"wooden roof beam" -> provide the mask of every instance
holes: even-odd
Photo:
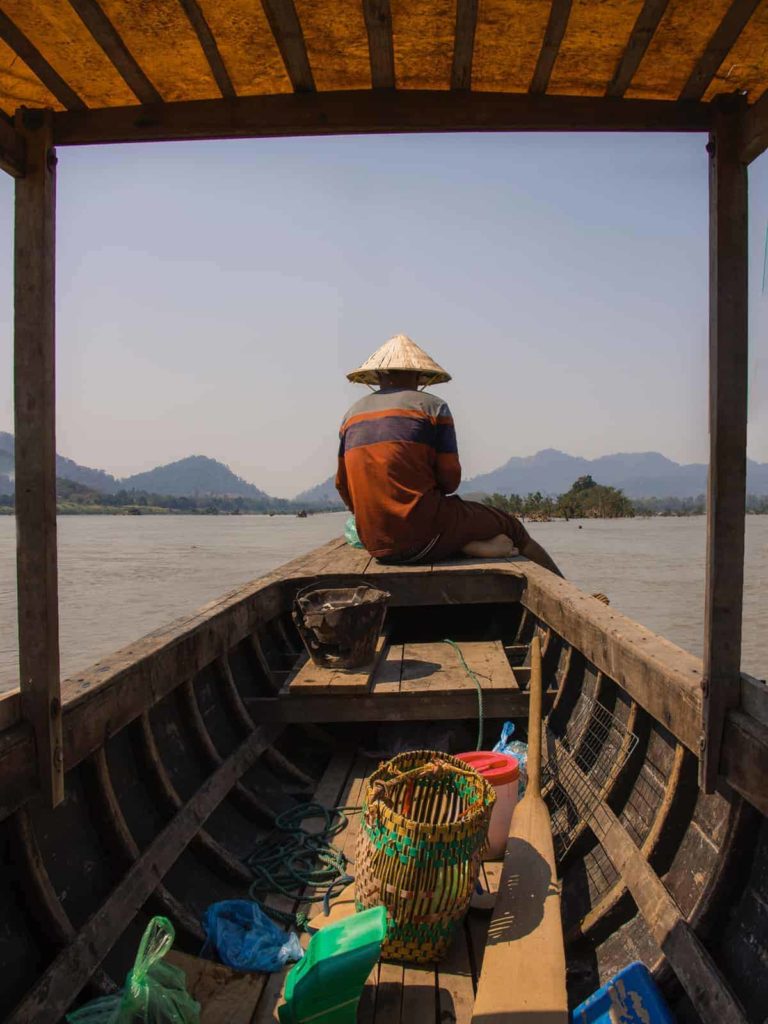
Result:
[[[741,160],[748,164],[762,154],[768,147],[768,91],[766,91],[755,104],[748,108],[743,117],[742,132]]]
[[[179,0],[182,7],[197,36],[222,96],[226,98],[232,98],[236,96],[236,91],[233,84],[212,32],[197,0]]]
[[[623,96],[630,84],[638,68],[670,0],[645,0],[616,71],[606,90],[606,96],[619,98]]]
[[[229,100],[207,100],[56,113],[53,120],[56,145],[175,140],[467,131],[708,131],[712,115],[708,103],[674,103],[652,100],[617,100],[598,97],[536,96],[523,94],[406,90],[345,91],[245,97]]]
[[[451,80],[451,88],[455,90],[467,90],[471,88],[471,82],[474,46],[478,8],[478,0],[457,0],[455,40]]]
[[[761,0],[733,0],[723,19],[710,40],[704,52],[692,72],[678,99],[682,100],[701,100],[717,71],[739,37]]]
[[[530,93],[536,95],[546,93],[549,82],[567,26],[571,8],[572,0],[553,0],[544,39],[530,87]]]
[[[302,29],[293,0],[260,0],[292,84],[294,91],[298,93],[315,91],[315,84],[309,61]]]
[[[123,79],[141,103],[155,103],[162,102],[162,97],[128,49],[126,45],[96,0],[68,0],[93,37],[111,61]]]
[[[67,109],[84,109],[86,105],[77,93],[54,69],[31,42],[2,10],[0,13],[0,37],[24,62],[56,99]]]
[[[26,146],[24,138],[17,132],[12,122],[5,115],[0,115],[0,169],[14,177],[24,177],[26,164]]]
[[[363,8],[369,45],[372,87],[376,89],[390,89],[395,87],[394,59],[391,10],[389,0],[363,0]]]

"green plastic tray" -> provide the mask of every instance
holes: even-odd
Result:
[[[302,1024],[311,1020],[313,1024],[355,1024],[358,1005],[366,979],[378,960],[387,925],[386,908],[380,906],[353,915],[337,923],[321,929],[312,937],[305,955],[291,970],[287,976],[284,993],[285,1002],[278,1009],[280,1024]]]

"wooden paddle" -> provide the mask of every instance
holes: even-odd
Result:
[[[549,813],[541,793],[542,707],[542,678],[540,640],[536,635],[531,644],[531,663],[528,744],[528,780],[525,794],[513,813],[497,900],[490,923],[484,959],[471,1024],[569,1024],[565,978],[566,967],[560,907],[560,891],[556,871]]]

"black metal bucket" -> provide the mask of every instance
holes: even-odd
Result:
[[[372,661],[385,616],[390,594],[366,584],[343,588],[329,588],[320,584],[314,584],[302,590],[296,595],[293,618],[311,659],[319,666],[338,669],[353,669],[361,667]]]

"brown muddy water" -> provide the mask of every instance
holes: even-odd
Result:
[[[156,517],[67,516],[59,518],[61,644],[63,675],[71,675],[118,648],[342,533],[345,516],[341,512],[300,519],[293,517],[160,516]],[[698,517],[686,519],[595,520],[564,523],[528,524],[532,534],[549,550],[567,576],[584,589],[608,593],[612,606],[697,655],[702,653],[706,519]],[[764,596],[768,574],[768,516],[749,516],[747,526],[743,669],[763,679],[768,673],[768,605]],[[0,691],[17,685],[15,602],[15,539],[13,518],[0,516]]]

